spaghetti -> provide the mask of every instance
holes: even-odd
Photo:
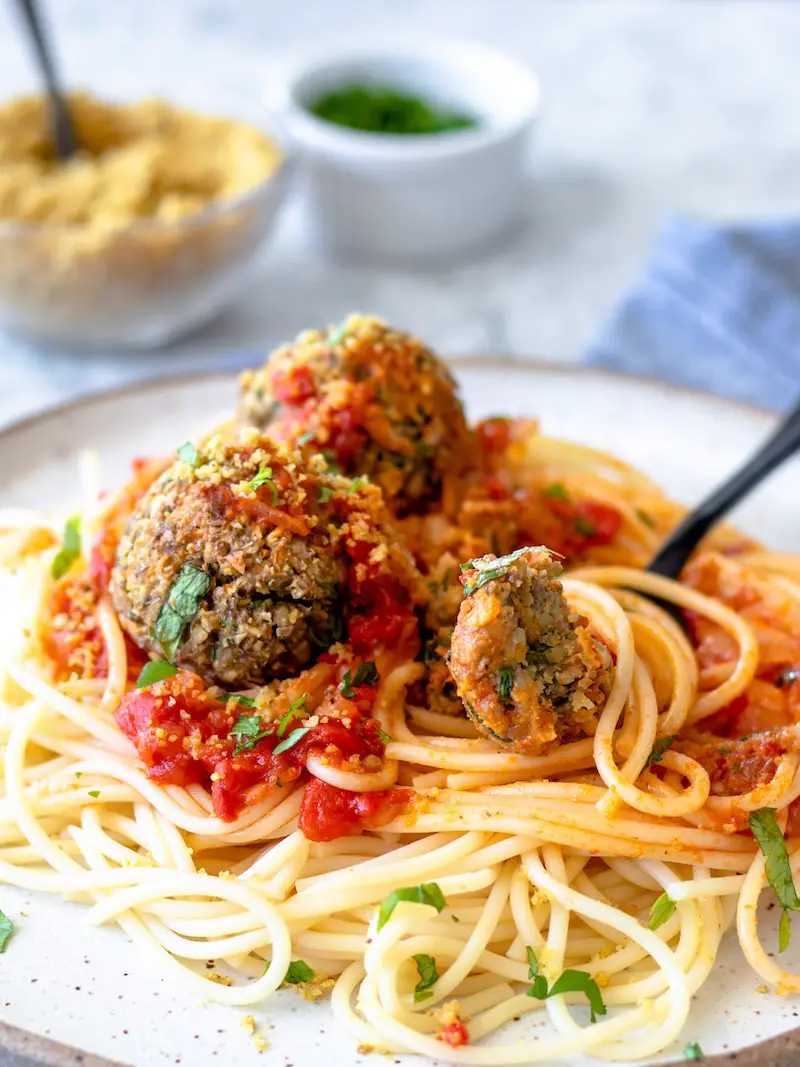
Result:
[[[482,425],[483,441],[512,433],[501,457],[527,491],[548,502],[550,528],[589,513],[616,517],[610,537],[570,544],[563,594],[614,658],[613,682],[592,733],[533,755],[508,751],[478,733],[469,719],[421,699],[428,663],[387,646],[377,651],[370,715],[379,725],[385,750],[364,777],[309,750],[300,771],[222,818],[203,783],[156,783],[113,717],[131,696],[143,660],[127,639],[107,591],[90,602],[78,645],[95,649],[94,669],[59,672],[54,654],[57,531],[44,517],[28,512],[0,516],[5,598],[0,726],[5,748],[0,806],[0,881],[85,902],[91,925],[115,922],[169,974],[203,998],[240,1006],[259,1003],[288,979],[312,999],[330,989],[333,1014],[364,1048],[497,1066],[554,1060],[573,1051],[626,1061],[656,1054],[680,1036],[693,995],[708,978],[723,935],[733,924],[750,967],[781,992],[800,990],[800,975],[788,973],[758,938],[755,909],[767,883],[764,858],[748,828],[750,813],[774,808],[778,829],[794,833],[793,803],[800,794],[800,754],[795,723],[800,716],[800,560],[768,552],[729,529],[719,530],[677,584],[639,569],[682,512],[642,475],[609,455],[541,436],[529,425]],[[316,783],[367,798],[402,790],[412,800],[343,836],[302,832],[304,796]],[[74,574],[88,573],[114,505],[82,515],[80,547],[69,564]],[[302,671],[289,688],[290,697],[322,691],[332,675],[342,691],[345,661]],[[504,1042],[502,1029],[511,1019],[547,1016],[550,1036],[532,1042]],[[419,560],[448,554],[425,546],[424,522],[404,519],[404,534]],[[691,638],[649,596],[680,606],[689,622]],[[305,731],[322,696],[312,696],[287,729]],[[200,963],[220,961],[213,981]],[[800,865],[790,840],[792,870]]]

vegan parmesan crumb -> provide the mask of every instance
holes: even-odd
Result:
[[[319,977],[307,982],[297,983],[290,986],[302,999],[308,1002],[315,1002],[330,993],[336,983],[334,978]]]

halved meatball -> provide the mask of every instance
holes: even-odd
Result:
[[[585,619],[570,609],[557,578],[562,568],[544,546],[524,548],[503,557],[487,555],[462,565],[464,596],[451,641],[449,665],[459,696],[480,732],[516,751],[536,756],[553,744],[594,731],[597,713],[610,687],[612,666],[609,650],[590,636]]]
[[[444,364],[419,340],[372,317],[350,315],[341,327],[303,333],[291,344],[277,350],[262,369],[246,373],[241,377],[240,423],[267,431],[273,438],[316,451],[321,451],[347,475],[366,475],[381,488],[390,507],[397,514],[415,513],[438,496],[446,472],[459,470],[471,455],[472,439],[454,383]]]
[[[341,600],[347,577],[340,526],[333,521],[334,495],[350,488],[350,483],[304,469],[297,454],[254,433],[241,446],[225,446],[217,439],[169,467],[138,504],[121,539],[112,578],[112,596],[123,627],[139,647],[198,673],[208,683],[241,688],[297,673],[340,636]]]

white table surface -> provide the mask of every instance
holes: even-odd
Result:
[[[513,238],[474,261],[448,270],[398,271],[361,264],[324,262],[305,242],[300,206],[290,206],[251,283],[231,310],[200,334],[166,350],[148,353],[55,353],[0,333],[0,424],[62,399],[144,376],[214,367],[228,351],[266,349],[305,326],[335,321],[350,309],[374,312],[416,331],[443,352],[504,351],[569,360],[579,358],[593,332],[640,270],[658,222],[673,209],[719,219],[774,217],[798,212],[800,200],[800,4],[775,0],[551,0],[294,0],[49,0],[50,22],[57,29],[62,67],[69,81],[97,92],[168,95],[219,110],[257,115],[262,83],[297,52],[413,36],[470,38],[514,52],[538,70],[543,86],[542,122],[532,155],[532,178],[526,214]],[[0,100],[36,86],[32,65],[10,1],[0,6]]]

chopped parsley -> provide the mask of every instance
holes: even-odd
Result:
[[[415,886],[396,889],[383,899],[380,906],[377,925],[377,930],[380,931],[392,915],[398,903],[402,901],[430,905],[440,913],[447,904],[438,883],[432,882]]]
[[[648,928],[654,931],[664,924],[672,915],[676,908],[676,903],[666,892],[662,892],[651,907]]]
[[[136,688],[143,688],[154,684],[179,673],[178,669],[170,663],[165,660],[154,660],[147,663],[142,669],[138,677],[136,684]]]
[[[187,441],[177,449],[177,456],[181,461],[190,465],[191,467],[195,468],[205,459],[195,446],[191,442]]]
[[[338,460],[338,455],[333,449],[323,449],[321,453],[326,462],[329,471],[333,474],[340,474],[341,472]]]
[[[308,694],[304,694],[291,703],[287,711],[281,719],[277,731],[277,737],[283,737],[286,729],[292,719],[296,717],[308,714],[308,710],[305,704]]]
[[[167,660],[173,661],[184,629],[197,613],[204,598],[213,583],[204,570],[190,563],[185,563],[179,571],[159,612],[154,629],[154,636],[159,642]]]
[[[553,483],[544,490],[544,496],[552,499],[556,499],[566,501],[570,501],[570,496],[562,483]]]
[[[313,431],[306,431],[297,438],[296,443],[297,446],[302,446],[312,441],[315,435]]]
[[[263,485],[268,485],[272,493],[272,503],[274,507],[278,501],[278,491],[273,479],[273,474],[271,466],[260,468],[249,484],[251,488],[254,492]]]
[[[97,799],[100,795],[100,791],[98,790],[89,790],[88,795],[93,798]]]
[[[352,699],[355,695],[355,688],[363,685],[370,686],[376,685],[380,678],[378,671],[374,662],[368,661],[359,664],[353,676],[348,668],[339,687],[341,695],[347,699]]]
[[[779,951],[783,951],[788,946],[791,934],[788,914],[789,910],[800,911],[800,901],[794,884],[791,867],[785,841],[776,820],[776,809],[767,807],[750,812],[748,820],[750,828],[765,859],[765,871],[767,879],[774,891],[783,912],[779,929]]]
[[[226,693],[222,698],[224,702],[234,701],[243,706],[251,709],[256,707],[256,703],[254,699],[242,694],[236,693]]]
[[[607,1010],[599,987],[594,979],[584,971],[569,969],[564,971],[549,989],[546,977],[539,974],[537,961],[532,948],[528,945],[526,949],[529,965],[529,977],[533,980],[527,995],[542,1000],[569,992],[581,992],[585,994],[589,1003],[591,1023],[596,1022],[597,1015],[605,1015]]]
[[[437,981],[439,977],[435,959],[431,955],[421,954],[416,954],[411,957],[416,964],[420,980],[417,984],[414,991],[414,1003],[419,1003],[433,996],[431,988]]]
[[[384,745],[394,741],[394,738],[381,728],[379,726],[378,730],[378,734],[379,738]]]
[[[460,565],[461,573],[476,571],[478,576],[468,579],[464,587],[464,596],[470,596],[488,582],[502,577],[507,574],[511,566],[522,556],[533,551],[543,551],[552,556],[551,552],[543,545],[536,548],[524,547],[497,559],[489,560],[483,557],[476,558]]]
[[[230,736],[238,739],[233,755],[237,755],[242,751],[252,749],[258,741],[267,736],[268,731],[262,729],[262,720],[258,714],[252,715],[241,714],[231,729]]]
[[[312,981],[315,977],[315,973],[311,967],[304,961],[300,960],[292,960],[284,978],[284,983],[290,985],[296,985]]]
[[[636,513],[640,520],[646,525],[651,528],[655,528],[655,521],[648,513],[641,509],[636,508]]]
[[[327,343],[331,345],[337,345],[344,339],[347,334],[348,330],[347,322],[346,321],[333,329],[331,333],[328,334]]]
[[[575,519],[574,524],[575,531],[582,536],[591,537],[597,533],[597,528],[582,516],[578,515]]]
[[[319,487],[318,502],[323,504],[328,502],[334,494],[334,490],[330,487],[326,486]]]
[[[80,528],[80,518],[76,516],[66,521],[63,532],[61,547],[52,562],[51,569],[52,577],[57,580],[64,576],[71,568],[73,564],[80,556],[81,549]]]
[[[352,480],[351,487],[352,491],[357,491],[369,485],[370,484],[368,476],[357,476]]]
[[[498,670],[499,678],[497,688],[498,696],[503,704],[507,704],[509,702],[514,682],[514,668],[510,666],[503,666]]]
[[[687,1060],[699,1060],[704,1058],[704,1055],[700,1046],[697,1042],[686,1043],[684,1050],[684,1058]]]
[[[310,731],[310,727],[294,729],[291,734],[277,745],[273,752],[275,756],[291,748],[295,745]]]
[[[14,928],[12,920],[0,910],[0,953],[4,953],[13,933]]]
[[[651,751],[644,766],[644,770],[661,761],[674,740],[676,735],[673,734],[664,736],[655,740]]]

